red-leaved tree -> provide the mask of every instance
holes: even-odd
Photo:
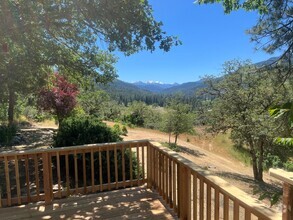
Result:
[[[69,115],[75,107],[77,103],[76,97],[78,93],[78,89],[76,85],[68,82],[65,77],[61,76],[56,72],[53,77],[52,81],[50,85],[42,89],[39,94],[38,104],[40,108],[46,111],[56,115],[59,125],[60,125],[63,119],[69,116]]]

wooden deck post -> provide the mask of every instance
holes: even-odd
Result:
[[[282,219],[285,220],[293,220],[293,172],[289,172],[279,169],[270,169],[269,171],[270,175],[282,181],[283,181],[283,200],[282,215]]]
[[[293,220],[293,186],[285,182],[283,184],[283,202],[282,219],[285,220]]]
[[[52,200],[52,195],[51,191],[52,187],[51,182],[51,175],[50,169],[52,169],[51,166],[50,161],[51,161],[49,157],[49,153],[42,153],[43,171],[43,178],[44,188],[45,200],[45,204],[47,205],[51,204]]]
[[[190,181],[190,176],[188,176],[189,173],[187,167],[181,164],[179,164],[178,175],[178,204],[179,210],[178,215],[181,220],[185,220],[190,219],[190,212],[189,214],[190,208]]]

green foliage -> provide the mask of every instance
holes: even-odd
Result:
[[[280,87],[275,84],[277,76],[275,69],[268,70],[259,69],[251,65],[249,62],[232,61],[224,64],[224,77],[218,82],[212,79],[207,79],[208,88],[206,92],[214,97],[212,104],[212,108],[207,113],[207,117],[210,121],[212,130],[216,132],[231,130],[231,138],[235,144],[246,146],[249,150],[252,162],[255,179],[262,181],[263,163],[265,151],[273,147],[273,138],[285,132],[284,128],[280,126],[282,122],[273,120],[268,114],[268,108],[279,100],[283,99],[290,88],[286,86]],[[279,129],[274,128],[279,127]]]
[[[264,157],[263,166],[265,170],[269,170],[269,168],[281,168],[283,164],[282,161],[279,156],[271,154],[272,153],[267,153]]]
[[[193,128],[194,116],[191,112],[191,106],[187,104],[183,104],[181,101],[180,96],[170,99],[169,103],[167,107],[168,111],[164,119],[163,127],[163,131],[164,131],[170,134],[173,133],[175,136],[175,144],[177,144],[177,140],[179,135],[186,132],[189,133],[193,131]]]
[[[293,162],[289,160],[288,161],[284,163],[284,167],[287,171],[292,172],[293,172]]]
[[[71,146],[87,144],[96,143],[103,143],[120,141],[122,140],[117,133],[114,132],[102,122],[98,119],[93,117],[85,117],[70,117],[62,122],[58,131],[54,139],[54,147],[58,147]]]
[[[17,126],[15,125],[0,125],[0,145],[4,146],[8,146],[12,143],[11,142],[16,134],[17,130]]]
[[[87,115],[93,115],[97,117],[103,118],[103,111],[105,107],[106,103],[110,101],[110,97],[109,96],[106,92],[98,90],[94,91],[83,91],[79,94],[78,98],[78,102],[79,104]]]
[[[128,132],[128,131],[125,125],[123,125],[122,128],[122,135],[127,136]]]
[[[117,50],[129,55],[142,50],[154,51],[156,46],[165,51],[169,51],[171,46],[180,44],[176,37],[168,36],[162,30],[162,23],[154,20],[152,8],[147,1],[136,0],[129,2],[112,0],[108,1],[79,1],[75,2],[69,1],[23,1],[17,2],[10,0],[2,0],[0,6],[0,25],[3,30],[0,34],[2,51],[0,55],[1,64],[0,69],[0,96],[1,102],[9,103],[8,119],[9,123],[13,122],[15,102],[18,94],[30,94],[36,91],[43,85],[47,73],[53,71],[53,67],[57,67],[59,72],[65,75],[70,74],[74,75],[79,74],[90,77],[95,81],[105,83],[110,81],[117,77],[114,66],[116,59],[112,52]]]

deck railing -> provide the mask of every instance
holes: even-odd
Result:
[[[267,208],[244,192],[218,177],[212,175],[176,153],[165,148],[156,143],[145,140],[103,144],[84,145],[80,146],[19,152],[6,152],[0,154],[0,207],[4,207],[43,200],[48,204],[56,198],[66,197],[73,194],[84,194],[141,185],[147,183],[148,187],[157,191],[171,208],[176,212],[181,219],[257,219],[281,219],[281,214]]]

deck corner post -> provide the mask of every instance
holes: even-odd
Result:
[[[42,153],[43,171],[43,178],[44,188],[45,200],[45,204],[47,205],[51,204],[53,199],[52,196],[52,186],[50,185],[52,181],[51,180],[50,172],[51,166],[50,161],[51,161],[49,157],[50,156],[49,153],[45,152],[43,153]]]
[[[285,220],[293,220],[293,186],[291,184],[284,182],[283,185],[283,202],[282,219]]]
[[[189,205],[190,207],[189,199],[190,195],[188,195],[189,190],[188,189],[189,185],[190,186],[188,183],[188,171],[187,167],[182,164],[179,164],[177,175],[178,174],[178,216],[181,220],[185,220],[188,219],[189,215]]]

